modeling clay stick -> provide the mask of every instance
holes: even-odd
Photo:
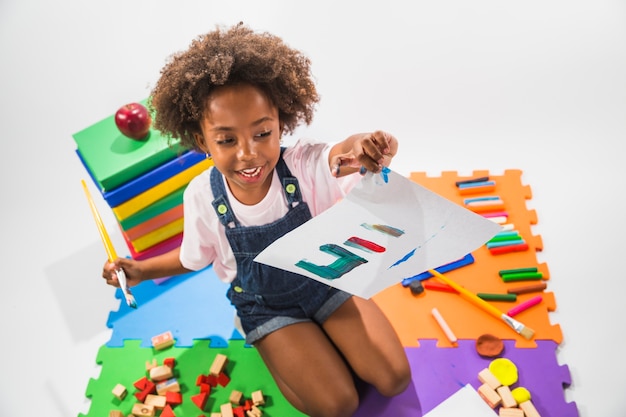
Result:
[[[539,280],[543,279],[543,272],[528,272],[526,273],[502,274],[501,278],[503,282],[523,281],[530,280]]]
[[[512,288],[508,289],[507,292],[513,294],[519,294],[517,295],[535,292],[540,292],[547,288],[547,284],[542,282],[542,283]]]
[[[449,341],[453,344],[457,342],[457,338],[448,325],[440,313],[437,309],[438,308],[432,308],[431,312],[437,322],[445,334]]]
[[[517,301],[517,295],[515,294],[511,294],[507,293],[507,294],[484,293],[483,293],[477,293],[477,296],[482,299],[488,301],[498,301],[513,302]]]
[[[456,289],[460,294],[464,298],[479,308],[486,312],[503,321],[517,333],[529,340],[534,336],[534,330],[526,326],[502,312],[494,306],[481,299],[473,293],[436,271],[431,269],[430,272],[440,280]]]
[[[483,176],[485,177],[480,177],[472,179],[466,180],[457,181],[456,180],[455,185],[458,186],[465,184],[479,183],[482,182],[489,181],[489,177],[487,176]]]
[[[427,281],[423,282],[423,287],[428,290],[443,291],[445,292],[458,293],[455,289],[448,285],[443,283],[437,282],[433,282],[429,280],[430,281]]]
[[[499,271],[499,275],[501,276],[505,274],[525,273],[526,272],[538,272],[538,268],[536,267],[530,267],[526,268],[520,268],[501,270]]]
[[[523,244],[525,243],[525,240],[521,238],[517,238],[519,239],[514,239],[502,241],[491,242],[487,242],[486,245],[489,249],[502,247],[509,246],[513,246]]]
[[[525,251],[529,249],[529,247],[527,243],[522,243],[524,244],[513,245],[509,245],[500,247],[490,248],[489,250],[492,255],[496,255],[509,253],[514,252]]]
[[[524,302],[523,302],[507,311],[507,314],[512,317],[533,306],[539,304],[542,300],[542,296],[538,295]]]

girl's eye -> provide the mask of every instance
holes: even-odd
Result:
[[[234,138],[222,138],[216,140],[217,145],[230,145],[235,143],[235,142]]]
[[[270,136],[272,132],[270,129],[269,131],[265,131],[256,135],[258,136],[256,137],[263,138]]]

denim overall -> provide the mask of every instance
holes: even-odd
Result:
[[[278,238],[311,219],[310,211],[307,204],[302,199],[297,179],[293,177],[282,157],[282,150],[276,169],[289,205],[289,210],[285,216],[271,223],[259,226],[241,226],[229,204],[222,175],[217,169],[213,168],[211,175],[211,186],[215,199],[212,203],[218,217],[225,228],[225,233],[236,259],[237,274],[228,291],[227,295],[233,306],[237,309],[248,344],[252,344],[269,333],[290,324],[312,320],[321,324],[345,301],[350,298],[349,294],[304,276],[252,261],[258,254]]]

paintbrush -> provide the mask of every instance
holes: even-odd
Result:
[[[501,319],[515,331],[523,337],[528,340],[532,339],[534,335],[534,330],[528,327],[504,313],[495,307],[443,275],[436,270],[430,269],[429,272],[434,276],[435,276],[448,285],[456,290],[469,301],[478,307],[489,313],[495,317]]]
[[[102,220],[85,181],[81,180],[82,185],[87,198],[103,244],[105,248],[109,262],[113,262],[117,259],[117,255],[110,238],[105,228]],[[127,285],[125,272],[122,268],[118,268],[116,272],[120,286],[123,292],[127,305],[133,308],[137,307],[135,299]]]

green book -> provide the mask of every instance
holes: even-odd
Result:
[[[150,171],[175,158],[184,152],[179,140],[168,138],[156,129],[151,129],[148,137],[143,140],[134,140],[123,135],[115,125],[114,114],[73,135],[79,153],[86,167],[99,186],[101,192],[110,191],[141,175]]]

